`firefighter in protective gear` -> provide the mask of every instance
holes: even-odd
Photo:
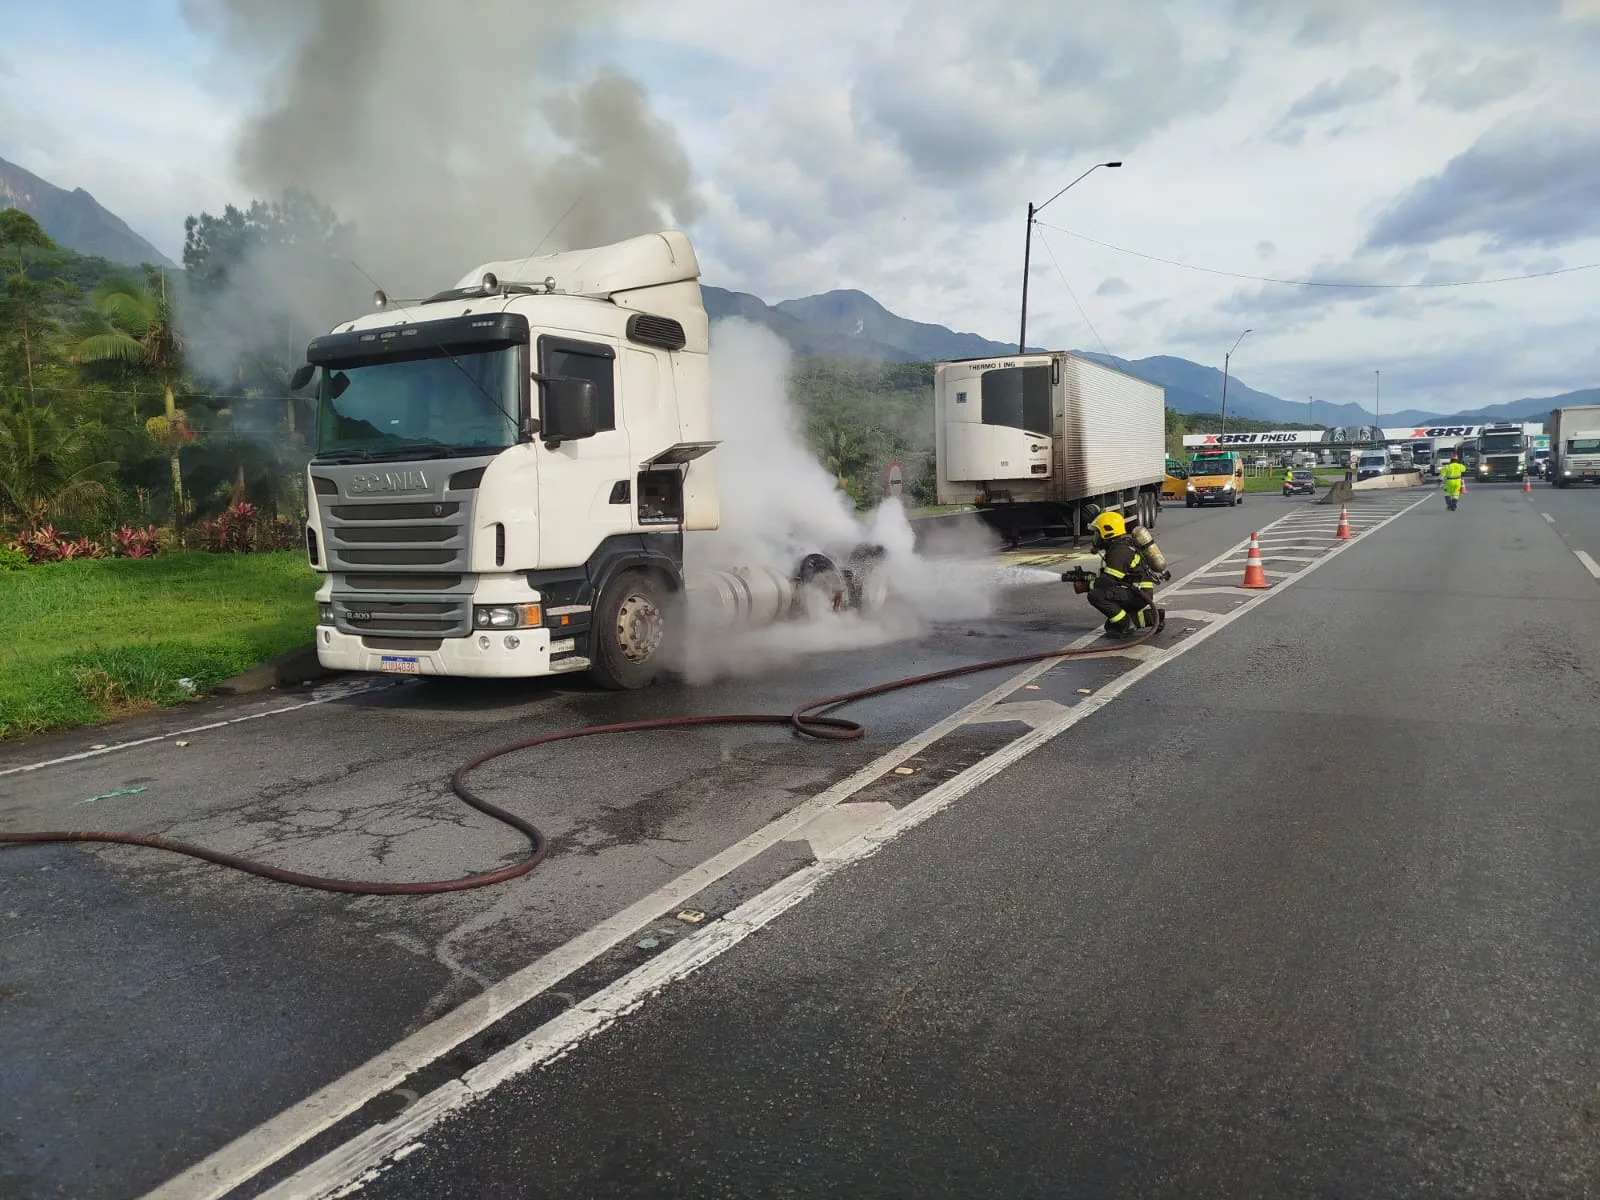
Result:
[[[1463,481],[1466,474],[1466,469],[1459,459],[1459,454],[1454,454],[1450,462],[1441,469],[1442,486],[1448,509],[1455,512],[1463,487]]]
[[[1105,512],[1095,518],[1093,549],[1101,555],[1102,567],[1088,593],[1089,603],[1106,617],[1105,630],[1108,636],[1119,637],[1128,636],[1159,622],[1159,612],[1154,603],[1154,586],[1157,578],[1170,578],[1170,570],[1157,575],[1128,532],[1124,518],[1119,513]]]

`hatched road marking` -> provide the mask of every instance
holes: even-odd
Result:
[[[263,1195],[274,1200],[310,1200],[359,1189],[440,1120],[502,1084],[573,1049],[672,984],[703,967],[813,894],[823,882],[934,815],[1111,702],[1137,683],[1362,540],[1364,534],[1348,542],[1331,542],[1326,554],[1265,592],[1243,593],[1241,605],[1226,613],[1207,614],[1202,628],[1148,658],[1075,703],[782,880],[489,1058],[478,1067],[430,1092],[391,1121],[365,1130]],[[967,707],[685,875],[503,981],[408,1039],[238,1139],[150,1194],[148,1200],[212,1200],[246,1182],[287,1153],[588,962],[770,844],[800,831],[808,822],[949,731],[1060,664],[1049,662],[1027,668]],[[1232,591],[1218,588],[1188,588],[1186,582],[1240,551],[1236,545],[1163,594],[1172,597]],[[1426,501],[1426,497],[1396,509],[1366,532],[1380,529]],[[1073,643],[1086,646],[1100,638],[1098,629]]]

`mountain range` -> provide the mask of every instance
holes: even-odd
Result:
[[[851,358],[885,362],[920,362],[1012,354],[1015,344],[900,317],[860,290],[838,290],[770,304],[753,295],[705,285],[701,289],[710,318],[740,317],[773,330],[797,355],[824,358]],[[0,158],[0,209],[14,206],[33,215],[51,239],[72,250],[132,266],[146,263],[173,268],[170,260],[81,188],[68,191]],[[1085,356],[1165,387],[1167,404],[1182,413],[1212,413],[1220,411],[1223,374],[1214,368],[1170,355],[1128,360],[1104,354],[1079,351]],[[1308,406],[1252,389],[1233,376],[1228,381],[1228,411],[1239,416],[1282,424],[1360,425],[1373,423],[1373,415],[1359,405],[1316,402]],[[1469,418],[1511,420],[1540,419],[1562,404],[1600,403],[1600,387],[1549,397],[1523,399],[1456,414],[1439,414],[1413,408],[1380,415],[1385,425],[1456,422]]]
[[[799,355],[884,361],[926,361],[1015,354],[1015,345],[899,317],[862,291],[838,290],[770,305],[755,296],[704,285],[705,306],[713,320],[736,315],[773,330]],[[1224,376],[1218,369],[1170,355],[1128,360],[1097,352],[1074,352],[1165,387],[1167,405],[1182,413],[1219,413]],[[1373,414],[1360,405],[1288,401],[1249,387],[1232,375],[1228,381],[1228,413],[1292,427],[1297,425],[1356,426],[1375,423]],[[1378,414],[1384,426],[1457,423],[1469,420],[1539,420],[1559,406],[1600,403],[1600,387],[1548,397],[1527,398],[1448,415],[1412,408]]]
[[[67,191],[4,159],[0,159],[0,209],[15,207],[33,216],[52,240],[79,253],[98,256],[123,265],[138,266],[145,263],[172,268],[176,265],[82,188]]]

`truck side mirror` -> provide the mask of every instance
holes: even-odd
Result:
[[[314,365],[310,363],[304,363],[294,371],[289,382],[289,390],[294,391],[299,391],[309,383],[315,371]]]
[[[565,377],[543,379],[540,426],[541,436],[547,445],[593,437],[598,431],[598,400],[596,387],[591,380]]]

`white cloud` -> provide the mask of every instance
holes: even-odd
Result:
[[[1512,107],[1531,128],[1568,129],[1592,106],[1591,61],[1600,48],[1600,0],[1354,0],[1127,0],[1115,5],[891,3],[828,0],[753,10],[744,0],[682,0],[647,10],[640,0],[618,0],[624,16],[584,49],[638,77],[690,156],[703,211],[692,226],[709,282],[778,299],[837,288],[860,288],[903,315],[1005,339],[1016,331],[1025,212],[1098,159],[1124,158],[1124,170],[1097,172],[1045,211],[1049,224],[1162,257],[1244,274],[1299,278],[1338,270],[1416,282],[1519,273],[1535,260],[1563,265],[1600,259],[1600,242],[1565,194],[1513,172],[1499,191],[1471,166],[1489,163],[1492,131]],[[1478,290],[1340,298],[1192,272],[1114,251],[1040,227],[1030,292],[1029,341],[1095,346],[1045,249],[1052,252],[1110,350],[1128,358],[1169,352],[1216,364],[1244,325],[1256,325],[1236,365],[1253,387],[1332,400],[1357,399],[1372,367],[1410,362],[1435,408],[1596,384],[1596,351],[1566,324],[1600,299],[1600,272]],[[192,51],[173,62],[165,29],[134,45],[61,15],[50,37],[7,47],[0,83],[0,152],[65,187],[85,186],[168,253],[177,253],[185,213],[250,198],[232,180],[231,142],[241,101]],[[1301,144],[1273,138],[1292,110]],[[124,79],[140,79],[140,105],[127,105]],[[1364,250],[1375,230],[1396,245]]]

